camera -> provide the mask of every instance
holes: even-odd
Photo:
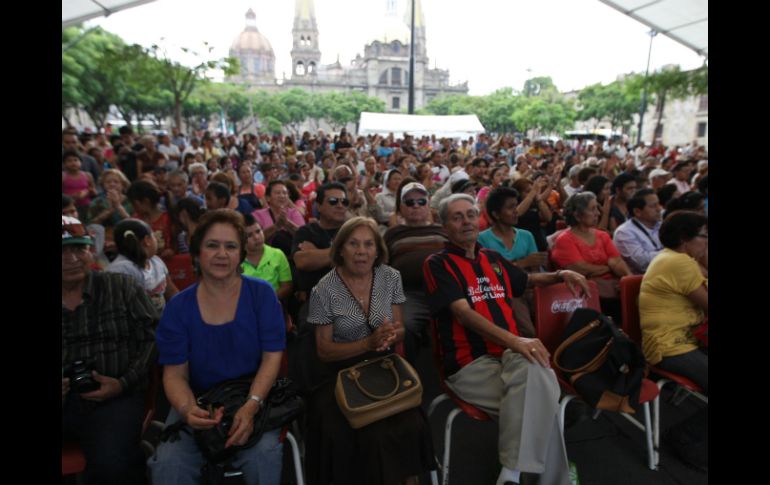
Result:
[[[92,375],[92,371],[95,370],[95,366],[93,362],[88,362],[81,360],[79,360],[67,365],[63,369],[63,376],[70,378],[70,387],[77,393],[85,393],[94,391],[100,388],[101,384],[93,379]]]

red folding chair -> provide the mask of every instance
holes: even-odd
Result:
[[[192,262],[192,256],[188,253],[183,254],[177,254],[170,259],[163,261],[166,263],[171,279],[180,291],[198,281],[198,278],[194,270]]]
[[[578,308],[590,308],[601,312],[598,288],[594,282],[588,281],[591,294],[590,300],[583,297],[575,297],[566,285],[562,283],[534,289],[534,302],[536,309],[535,327],[537,336],[552,356],[562,340],[563,332],[574,310]],[[653,429],[649,404],[652,400],[654,409],[658,409],[657,404],[659,389],[653,382],[645,378],[642,383],[639,399],[644,411],[644,424],[626,413],[619,413],[645,433],[648,456],[648,467],[652,470],[657,470],[658,460],[657,450],[653,445]],[[579,394],[566,378],[554,367],[559,382],[565,393],[560,402],[559,424],[563,433],[566,406],[572,399],[581,398]]]
[[[643,275],[632,275],[623,277],[620,281],[621,300],[621,304],[623,323],[623,331],[634,341],[641,345],[642,339],[640,327],[640,318],[638,300]],[[657,381],[659,388],[668,383],[673,382],[689,393],[708,403],[708,398],[703,393],[703,389],[693,381],[684,376],[650,365],[650,372],[663,378]]]
[[[452,427],[454,420],[460,413],[464,413],[471,418],[478,421],[488,421],[491,419],[485,412],[460,398],[446,385],[445,379],[443,350],[438,335],[438,324],[435,319],[431,319],[433,351],[434,363],[439,375],[439,383],[443,393],[434,398],[429,407],[428,412],[428,418],[440,403],[447,400],[451,400],[455,407],[449,412],[445,426],[445,444],[443,458],[441,465],[442,475],[442,485],[448,485],[449,481],[449,473]],[[437,485],[437,479],[436,472],[432,471],[431,476],[433,484]]]
[[[643,275],[631,275],[620,278],[621,308],[623,323],[623,331],[635,342],[641,345],[642,339],[640,324],[640,318],[638,301]],[[703,389],[693,381],[684,376],[650,365],[650,373],[662,377],[656,381],[657,389],[662,390],[663,386],[671,382],[678,386],[677,391],[681,390],[692,395],[708,404],[708,398],[703,393]],[[660,431],[659,400],[655,400],[654,405],[654,426],[653,433],[655,450],[659,449]],[[675,398],[674,401],[677,405],[681,400]]]

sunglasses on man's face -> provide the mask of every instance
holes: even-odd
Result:
[[[350,203],[350,202],[347,198],[343,198],[329,197],[327,200],[330,206],[336,206],[339,202],[340,204],[341,202],[344,207],[348,207]]]
[[[406,206],[409,207],[414,207],[416,204],[422,207],[426,205],[427,203],[427,199],[423,198],[418,198],[420,199],[407,199],[403,201]]]

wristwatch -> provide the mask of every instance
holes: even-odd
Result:
[[[260,396],[253,394],[251,395],[249,395],[248,399],[256,401],[260,407],[262,406],[264,402],[262,398]]]

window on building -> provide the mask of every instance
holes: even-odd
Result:
[[[398,86],[402,85],[402,70],[399,68],[395,67],[391,69],[391,85],[395,85]]]
[[[393,97],[392,100],[392,109],[400,109],[400,98],[398,97]]]
[[[388,82],[387,78],[388,72],[387,70],[386,70],[381,73],[378,83],[384,85],[386,85]]]
[[[310,36],[308,36],[306,41],[308,46],[311,45],[311,40]]]
[[[708,111],[708,95],[701,95],[700,98],[699,107],[699,111]]]
[[[309,62],[307,70],[308,74],[313,73],[315,70],[316,66],[314,62]]]
[[[303,34],[300,38],[300,44],[301,46],[305,45],[305,38]]]
[[[705,137],[707,132],[707,122],[699,122],[697,126],[697,137],[700,138]]]
[[[394,54],[399,54],[399,45],[401,45],[397,42],[393,42],[392,45],[392,50]]]
[[[297,75],[304,75],[305,73],[305,67],[303,62],[302,61],[298,61],[296,65],[296,67],[295,71]]]
[[[259,58],[255,58],[254,61],[254,68],[255,72],[261,72],[262,70],[262,60]]]

